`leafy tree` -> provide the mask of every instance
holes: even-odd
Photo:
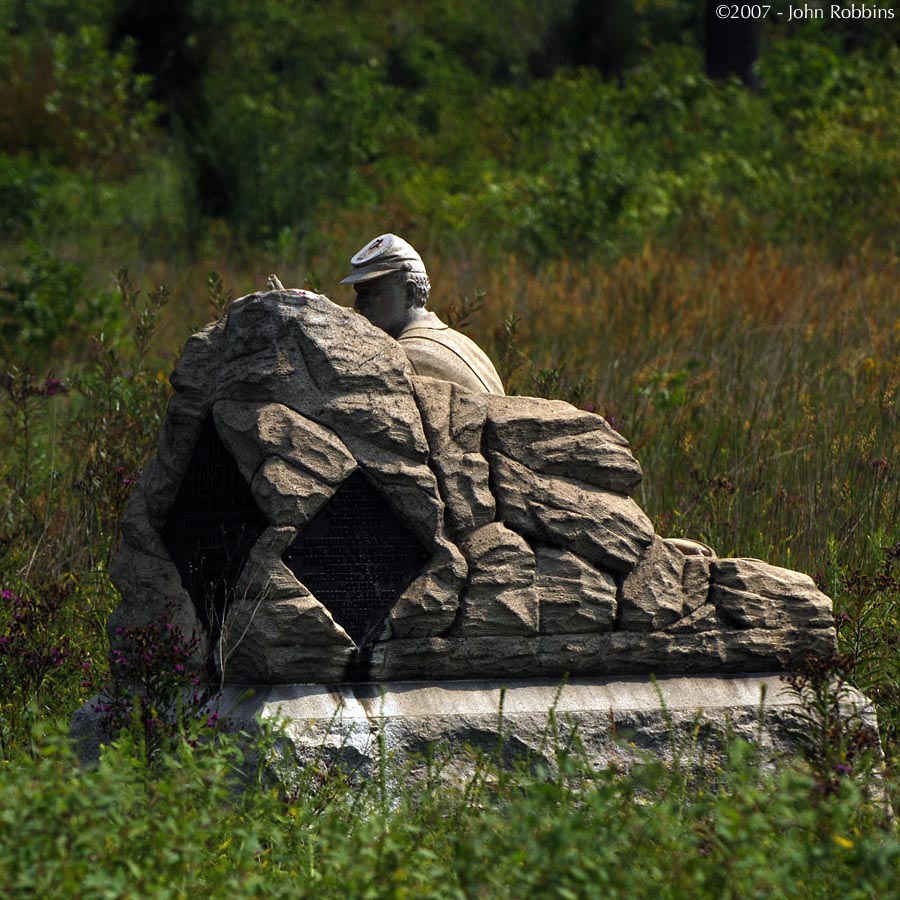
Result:
[[[82,26],[73,36],[59,35],[53,42],[54,76],[55,86],[47,99],[47,108],[58,135],[54,154],[61,160],[70,160],[85,167],[91,176],[93,206],[97,206],[99,184],[105,171],[114,164],[125,170],[131,168],[150,138],[152,128],[159,108],[149,100],[150,78],[132,73],[132,55],[128,47],[113,53],[106,48],[102,33],[96,27]]]

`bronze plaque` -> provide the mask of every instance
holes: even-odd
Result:
[[[359,470],[347,479],[286,551],[282,559],[296,576],[328,610],[359,647],[375,639],[388,612],[410,582],[422,571],[428,556],[414,536],[399,519]]]
[[[212,419],[207,418],[164,526],[163,541],[181,576],[182,583],[192,598],[200,620],[213,637],[218,635],[222,620],[250,551],[268,524],[255,502],[249,487],[215,429]]]

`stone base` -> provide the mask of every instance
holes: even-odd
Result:
[[[398,764],[420,761],[436,750],[437,758],[451,776],[469,771],[480,752],[509,761],[521,759],[555,768],[559,750],[578,747],[593,766],[628,766],[649,754],[693,768],[715,766],[728,734],[754,740],[771,759],[796,748],[796,730],[801,727],[796,699],[779,675],[739,675],[648,678],[579,678],[564,682],[541,679],[343,684],[329,685],[227,686],[218,701],[219,717],[229,731],[258,732],[260,720],[281,720],[285,738],[276,766],[290,779],[290,768],[314,761],[324,766],[341,765],[363,778],[377,770],[383,752]],[[102,739],[99,723],[87,704],[73,716],[72,735],[80,742],[82,759],[95,759]],[[874,708],[864,695],[849,689],[844,702],[845,712],[877,730]]]

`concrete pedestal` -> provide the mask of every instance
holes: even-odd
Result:
[[[796,748],[797,730],[805,727],[798,716],[797,699],[779,675],[662,677],[658,679],[582,677],[565,682],[539,679],[465,681],[227,686],[218,700],[218,715],[228,730],[256,732],[261,720],[280,720],[284,727],[281,765],[293,766],[315,761],[325,766],[339,764],[364,778],[378,766],[381,753],[402,764],[436,753],[448,768],[460,772],[481,753],[500,754],[508,763],[517,758],[554,767],[559,749],[578,747],[594,766],[629,765],[649,754],[691,766],[714,766],[728,734],[755,740],[771,759]],[[88,704],[73,717],[73,735],[80,740],[84,758],[95,758],[102,738],[98,720]],[[843,701],[845,714],[878,729],[874,709],[866,697],[848,688]]]

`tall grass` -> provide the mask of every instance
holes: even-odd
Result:
[[[503,316],[519,317],[518,338],[528,363],[517,371],[510,386],[518,392],[529,392],[541,371],[558,370],[556,391],[611,418],[630,440],[646,472],[639,498],[662,532],[691,533],[713,544],[722,555],[757,555],[775,563],[823,574],[837,561],[855,568],[898,541],[898,415],[900,411],[900,329],[897,260],[862,256],[833,264],[810,252],[792,257],[773,249],[751,249],[716,260],[696,259],[649,248],[606,269],[562,261],[534,275],[511,261],[502,272],[492,271],[484,285],[490,300],[479,324],[486,335],[503,335]]]

